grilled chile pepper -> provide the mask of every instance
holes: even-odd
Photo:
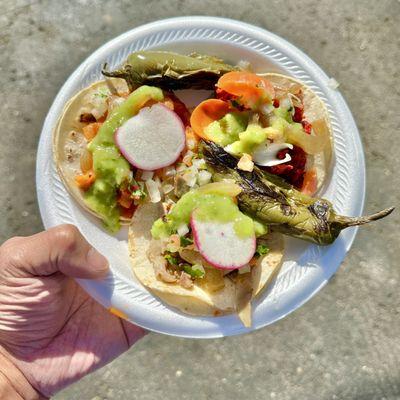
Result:
[[[105,76],[121,78],[125,79],[131,91],[141,85],[150,85],[159,87],[166,90],[173,90],[190,88],[195,89],[214,89],[216,83],[223,74],[236,69],[235,67],[224,63],[221,59],[214,57],[196,54],[186,55],[177,54],[172,52],[156,51],[139,51],[130,54],[120,70],[107,71],[107,64],[104,65],[102,72]]]
[[[254,167],[252,172],[242,171],[237,168],[238,160],[213,142],[202,141],[200,149],[213,175],[214,180],[225,178],[234,179],[236,183],[240,185],[243,191],[238,195],[238,204],[240,209],[257,220],[270,226],[272,230],[321,245],[327,245],[333,243],[342,229],[352,226],[362,225],[389,215],[394,208],[389,208],[368,216],[360,217],[344,217],[336,214],[331,203],[324,199],[310,197],[298,191],[278,177]]]

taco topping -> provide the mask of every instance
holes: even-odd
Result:
[[[202,186],[183,195],[169,210],[165,216],[154,222],[151,231],[153,238],[164,242],[164,256],[170,269],[174,269],[174,274],[178,276],[183,271],[193,279],[203,278],[207,274],[202,265],[206,265],[210,268],[233,269],[246,266],[255,253],[256,234],[253,220],[240,212],[235,202],[236,196],[241,192],[241,188],[233,183],[221,181]],[[227,249],[222,253],[221,248]]]
[[[237,229],[235,225],[236,221],[228,222],[222,222],[208,221],[203,219],[202,209],[197,209],[193,211],[191,219],[191,226],[193,233],[195,244],[203,258],[216,268],[231,270],[246,266],[254,255],[255,251],[256,243],[254,228],[251,236],[244,237],[238,234]]]
[[[219,182],[206,185],[196,190],[192,190],[183,195],[164,218],[157,220],[153,225],[152,234],[155,239],[165,238],[176,233],[179,228],[183,225],[189,225],[193,210],[197,210],[197,218],[203,221],[217,221],[221,223],[232,222],[235,232],[238,236],[243,238],[250,237],[254,234],[254,227],[251,219],[240,212],[233,199],[242,190],[236,185],[231,183]]]
[[[185,134],[184,127],[180,119],[175,112],[163,105],[158,103],[149,107],[142,108],[138,114],[129,119],[115,131],[115,141],[119,149],[125,158],[134,166],[143,170],[152,171],[168,166],[174,163],[179,156],[183,149],[185,144]]]

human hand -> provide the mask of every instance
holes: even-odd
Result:
[[[145,334],[144,330],[129,323],[115,316],[92,299],[72,278],[98,279],[108,275],[108,261],[90,246],[76,228],[71,225],[63,225],[29,237],[18,237],[10,239],[0,247],[0,384],[8,381],[14,388],[0,388],[0,397],[6,399],[6,395],[14,389],[15,396],[7,398],[39,399],[43,396],[48,397],[87,374],[103,366],[128,349],[134,343]]]

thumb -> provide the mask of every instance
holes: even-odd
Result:
[[[61,225],[56,227],[29,237],[24,237],[12,238],[2,245],[0,249],[0,268],[15,276],[26,276],[27,274],[38,276],[47,276],[57,272],[60,272],[68,276],[77,278],[96,279],[101,278],[106,276],[109,269],[108,260],[89,244],[76,227],[72,225]]]

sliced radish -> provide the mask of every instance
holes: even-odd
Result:
[[[184,148],[185,142],[185,129],[183,123],[176,113],[172,111],[164,105],[157,103],[150,107],[146,107],[140,110],[138,114],[128,120],[120,127],[115,131],[115,142],[124,157],[134,166],[143,170],[153,170],[169,166],[175,162]]]
[[[215,267],[221,269],[235,269],[240,268],[248,264],[251,259],[254,255],[256,248],[256,240],[255,235],[247,238],[240,238],[236,233],[234,227],[234,222],[221,223],[219,222],[208,222],[199,220],[196,216],[196,210],[192,213],[191,220],[191,227],[193,232],[194,242],[199,251],[206,261]]]

